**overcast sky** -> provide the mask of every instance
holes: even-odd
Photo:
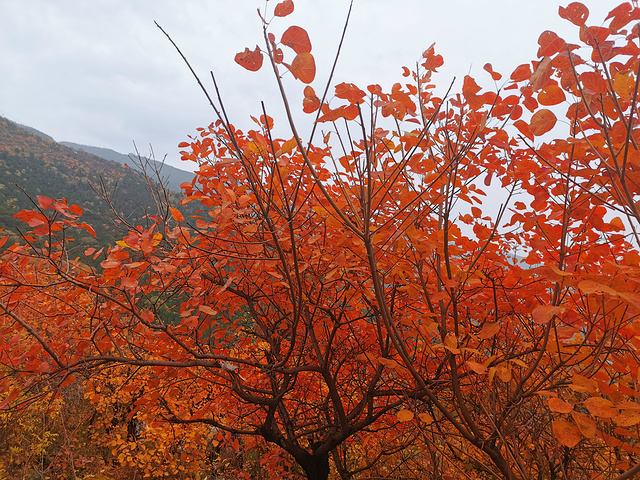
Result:
[[[0,115],[38,129],[60,140],[110,148],[123,153],[133,152],[133,142],[146,155],[151,144],[157,158],[184,169],[192,167],[180,161],[177,144],[214,120],[213,114],[184,63],[153,21],[157,21],[176,41],[207,86],[211,85],[209,70],[215,71],[231,121],[243,129],[249,125],[249,114],[260,114],[260,99],[277,122],[281,109],[268,69],[252,74],[234,63],[234,54],[262,42],[261,24],[255,10],[266,8],[263,0],[0,0]],[[543,0],[354,0],[351,18],[335,82],[350,81],[363,87],[376,82],[387,88],[401,80],[401,67],[415,65],[423,50],[436,41],[436,51],[444,56],[445,64],[436,80],[442,87],[470,72],[485,85],[490,85],[490,78],[481,68],[488,62],[507,77],[517,65],[535,59],[538,35],[548,28],[569,41],[577,39],[577,27],[558,17],[558,6],[570,3]],[[313,86],[319,91],[326,81],[348,10],[350,0],[296,0],[294,14],[271,23],[276,37],[291,24],[299,25],[309,32],[318,69]],[[591,13],[588,23],[599,25],[618,0],[586,0]],[[278,1],[269,1],[270,13]]]

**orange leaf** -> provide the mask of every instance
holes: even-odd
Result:
[[[568,387],[577,392],[585,393],[589,393],[593,394],[597,392],[596,385],[594,381],[579,374],[574,374],[572,377],[572,383]]]
[[[608,85],[607,86],[607,81],[603,78],[601,74],[597,72],[585,72],[580,74],[579,78],[583,86],[583,88],[597,94],[606,94]]]
[[[614,418],[614,422],[618,425],[622,427],[627,427],[631,426],[636,425],[640,422],[640,411],[634,410],[628,409],[630,410],[625,410]]]
[[[589,11],[586,6],[581,3],[577,2],[573,2],[566,7],[559,7],[559,13],[560,17],[568,20],[574,24],[578,26],[584,25],[589,15]]]
[[[533,310],[532,314],[532,318],[535,324],[545,324],[549,322],[554,316],[559,314],[562,310],[562,307],[558,306],[548,305],[540,305]]]
[[[574,424],[564,419],[557,419],[553,421],[553,431],[556,438],[561,445],[566,446],[570,448],[575,446],[582,438],[581,430]]]
[[[590,397],[584,401],[584,404],[591,414],[606,419],[615,417],[618,413],[617,409],[614,407],[612,402],[604,398],[600,397]]]
[[[557,119],[554,113],[547,109],[540,109],[532,116],[529,128],[533,135],[538,136],[542,135],[548,132],[555,126]]]
[[[430,414],[426,413],[420,413],[419,415],[418,413],[418,418],[427,425],[432,423],[433,422],[433,418]]]
[[[427,71],[431,71],[435,72],[437,68],[438,68],[444,64],[444,61],[442,56],[435,53],[435,42],[428,49],[424,51],[422,56],[426,60],[421,64]]]
[[[341,83],[335,87],[336,97],[348,100],[350,103],[357,104],[361,104],[365,96],[365,92],[360,89],[355,85],[351,83]]]
[[[258,45],[255,50],[251,52],[247,47],[243,52],[236,54],[234,61],[246,69],[252,71],[257,71],[261,68],[263,61],[263,56]]]
[[[478,338],[482,340],[490,338],[496,335],[500,330],[500,324],[496,322],[486,322],[478,334]]]
[[[590,46],[594,47],[598,46],[598,47],[602,46],[608,37],[611,32],[608,28],[604,27],[587,27],[586,25],[582,25],[580,29],[579,38],[585,43]]]
[[[217,314],[217,311],[206,305],[200,305],[198,308],[199,311],[208,315],[210,315],[212,316]]]
[[[461,350],[458,348],[458,341],[455,335],[449,334],[445,337],[444,342],[444,347],[449,351],[454,354],[460,354]]]
[[[281,43],[282,43],[290,47],[298,54],[311,52],[312,47],[311,46],[310,40],[306,31],[300,27],[295,26],[291,26],[282,34]]]
[[[284,17],[290,14],[294,11],[294,5],[292,0],[286,0],[278,4],[277,4],[274,10],[274,15],[278,17]]]
[[[538,39],[538,43],[540,47],[537,53],[537,55],[539,58],[553,55],[561,51],[564,51],[566,43],[555,33],[551,31],[547,30],[542,33]]]
[[[303,109],[304,113],[311,113],[317,111],[320,107],[320,99],[317,97],[313,88],[307,85],[304,90]]]
[[[465,363],[472,371],[480,375],[482,375],[486,373],[488,369],[487,368],[487,367],[481,364],[471,360],[467,360]]]
[[[503,76],[499,73],[494,71],[492,66],[491,63],[488,63],[483,66],[484,70],[488,72],[491,76],[494,81],[499,81],[502,77]]]
[[[595,436],[597,428],[596,427],[596,423],[594,419],[584,413],[573,410],[571,413],[572,418],[576,423],[581,433],[587,438],[592,438]]]
[[[549,408],[552,412],[561,413],[565,414],[573,411],[573,405],[559,398],[555,397],[551,397],[548,401]]]
[[[410,410],[404,409],[402,409],[397,412],[396,416],[399,422],[406,422],[410,421],[414,418],[414,414]]]
[[[137,286],[138,282],[136,278],[132,277],[120,277],[120,283],[122,287],[129,288],[133,288]]]
[[[529,125],[523,120],[518,120],[514,122],[514,126],[520,131],[520,133],[529,139],[532,140],[534,139],[533,135],[530,130]]]
[[[38,195],[37,198],[39,206],[44,210],[45,210],[49,209],[53,200],[48,197],[40,195]]]
[[[477,94],[481,89],[477,84],[473,78],[466,74],[463,81],[463,95],[467,98],[468,96]]]
[[[519,82],[529,80],[532,74],[531,67],[527,64],[522,64],[517,67],[513,72],[510,77],[514,82]]]
[[[172,216],[175,221],[180,222],[184,221],[184,217],[181,212],[177,209],[173,207],[170,207],[170,211]]]
[[[616,216],[609,222],[609,226],[614,230],[622,230],[626,227],[625,226],[621,218],[617,216]]]
[[[543,89],[538,95],[538,101],[540,104],[549,106],[552,105],[556,105],[563,102],[566,98],[564,92],[561,88],[556,85],[550,84],[543,88]]]
[[[316,71],[315,62],[313,56],[307,52],[302,52],[295,57],[289,69],[294,76],[296,78],[305,83],[310,83],[314,80]]]
[[[613,86],[614,90],[619,97],[623,100],[627,101],[631,100],[635,85],[635,80],[633,74],[630,72],[618,72],[615,76],[613,82]]]
[[[552,66],[552,59],[547,56],[542,59],[537,65],[534,72],[531,76],[529,80],[533,91],[537,91],[546,86],[552,73],[553,73]],[[529,97],[524,100],[533,100]]]

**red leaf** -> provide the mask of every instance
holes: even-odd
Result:
[[[524,81],[530,79],[532,73],[529,64],[524,64],[517,67],[512,73],[510,78],[515,82],[519,82]]]
[[[556,85],[551,84],[546,86],[538,95],[538,102],[542,105],[556,105],[565,101],[565,96],[564,92],[561,88]]]
[[[281,43],[290,47],[298,54],[311,52],[312,47],[311,46],[310,40],[306,31],[300,27],[296,26],[291,26],[282,34]]]
[[[351,83],[341,83],[335,87],[336,97],[348,100],[351,103],[357,104],[361,104],[365,96],[365,92],[360,89],[355,85]]]
[[[540,109],[532,116],[529,128],[533,135],[538,136],[542,135],[548,132],[555,126],[557,119],[554,113],[547,109]]]
[[[534,139],[533,135],[530,130],[529,126],[525,121],[521,120],[518,120],[514,122],[514,126],[520,131],[520,133],[529,139],[533,141]]]
[[[317,97],[313,88],[309,86],[304,88],[303,111],[306,113],[311,113],[317,111],[320,106],[320,99]]]
[[[551,397],[548,401],[549,409],[553,412],[565,414],[572,412],[574,407],[571,403],[566,402],[559,398],[555,397]]]
[[[138,286],[138,280],[134,277],[128,277],[124,276],[126,277],[120,277],[120,283],[122,287],[127,288],[134,288]]]
[[[611,31],[607,28],[601,27],[590,27],[582,26],[580,29],[580,33],[579,35],[581,40],[588,45],[593,47],[600,46],[605,42],[609,35]]]
[[[538,58],[542,57],[551,56],[565,49],[566,45],[565,41],[561,39],[558,35],[551,31],[547,30],[541,34],[538,40],[540,47],[537,53]]]
[[[589,15],[589,11],[587,7],[581,3],[577,2],[573,2],[565,8],[559,6],[559,13],[560,17],[568,20],[574,24],[578,26],[584,25]]]
[[[533,310],[532,314],[532,318],[535,324],[545,324],[549,322],[554,316],[562,312],[562,307],[551,305],[540,305]]]
[[[173,218],[176,222],[180,222],[184,221],[184,217],[181,212],[177,209],[173,207],[170,207],[170,211]]]
[[[407,422],[413,420],[414,416],[413,412],[410,411],[406,409],[401,409],[396,414],[398,421],[403,422]]]
[[[592,438],[596,435],[597,428],[596,424],[593,418],[586,414],[573,410],[571,413],[571,415],[578,427],[583,436],[587,438]]]
[[[246,69],[252,71],[256,71],[260,69],[262,65],[263,61],[263,56],[258,45],[255,50],[251,51],[247,48],[242,52],[236,54],[234,61]]]
[[[552,421],[552,428],[556,438],[561,445],[571,448],[578,444],[582,438],[582,434],[579,428],[573,423],[563,419],[557,419]]]
[[[324,115],[319,118],[318,122],[334,121],[340,118],[343,118],[347,120],[351,120],[356,119],[359,113],[357,105],[351,104],[347,106],[342,106],[337,109],[332,110],[327,107],[326,111],[324,111],[326,104],[322,106]]]
[[[89,224],[83,223],[80,226],[85,229],[88,233],[94,237],[96,237],[97,236],[95,231]]]
[[[552,73],[552,61],[550,57],[544,57],[537,65],[534,72],[531,76],[529,80],[533,91],[537,91],[546,86],[549,81],[550,77]]]
[[[584,89],[588,90],[593,93],[600,94],[606,94],[608,86],[607,81],[603,78],[601,74],[596,72],[585,72],[580,74],[579,78],[584,88]]]
[[[44,210],[46,210],[50,208],[52,201],[49,197],[38,195],[37,198],[39,206]]]
[[[443,65],[444,63],[443,57],[441,55],[435,54],[435,42],[423,53],[423,58],[426,60],[421,64],[427,71],[431,71],[436,72],[436,69]]]
[[[463,83],[463,94],[466,98],[469,95],[473,95],[478,93],[481,89],[477,84],[473,78],[467,75],[465,75]]]
[[[294,11],[294,5],[292,0],[286,0],[278,4],[277,4],[274,10],[274,15],[278,17],[284,17],[290,14]]]
[[[312,82],[314,80],[316,71],[315,62],[313,56],[307,52],[302,52],[295,57],[289,69],[294,76],[296,78],[307,84]]]
[[[501,74],[494,71],[491,64],[487,63],[483,68],[489,73],[494,81],[498,81],[502,78]]]

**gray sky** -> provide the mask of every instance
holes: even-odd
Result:
[[[248,47],[262,46],[261,24],[255,9],[265,9],[265,0],[0,0],[0,115],[38,129],[60,140],[111,148],[124,154],[133,151],[133,141],[144,155],[152,144],[157,159],[167,158],[167,163],[186,169],[193,166],[180,161],[177,144],[214,120],[213,113],[182,60],[153,22],[157,21],[176,41],[207,86],[211,85],[209,70],[215,71],[231,121],[244,130],[250,124],[249,115],[260,115],[260,100],[264,100],[268,113],[279,120],[281,109],[268,68],[252,74],[233,62],[234,55]],[[435,81],[444,89],[455,75],[460,86],[462,77],[469,72],[487,87],[492,81],[482,68],[487,61],[507,78],[516,65],[535,59],[538,37],[543,30],[552,30],[570,42],[578,38],[577,27],[558,17],[558,5],[566,6],[570,1],[535,0],[354,0],[352,15],[334,83],[349,81],[362,87],[375,82],[386,88],[403,79],[401,67],[415,65],[423,50],[436,41],[436,51],[444,56],[445,64]],[[318,72],[312,86],[319,92],[327,78],[349,5],[349,0],[296,0],[293,15],[272,21],[272,30],[277,36],[292,23],[309,31]],[[588,24],[600,25],[618,0],[585,0],[591,12]],[[290,83],[294,105],[299,105],[300,83]],[[268,2],[270,13],[278,0]],[[300,113],[300,120],[312,118]]]

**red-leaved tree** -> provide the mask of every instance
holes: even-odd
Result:
[[[507,479],[558,478],[629,478],[640,469],[637,426],[640,422],[638,371],[639,248],[640,136],[637,125],[639,8],[626,2],[611,11],[605,26],[588,27],[588,8],[573,2],[559,13],[578,27],[579,44],[568,43],[549,30],[540,36],[538,60],[519,66],[497,91],[485,90],[470,76],[464,78],[461,93],[433,94],[434,74],[444,61],[432,46],[425,51],[415,72],[405,68],[403,81],[386,90],[378,85],[330,84],[320,93],[305,85],[302,111],[310,116],[310,139],[301,138],[281,77],[288,73],[304,84],[314,83],[316,68],[307,31],[291,25],[278,40],[263,15],[265,47],[238,53],[235,61],[251,71],[270,67],[280,90],[290,136],[275,138],[273,120],[264,109],[245,132],[232,124],[219,96],[207,96],[218,118],[183,145],[183,157],[199,166],[193,183],[183,185],[184,203],[195,202],[200,210],[188,219],[175,206],[163,205],[148,227],[136,227],[106,252],[86,251],[76,258],[67,238],[73,228],[91,228],[79,221],[80,208],[39,196],[35,210],[18,214],[33,229],[0,256],[0,312],[6,407],[47,392],[37,380],[66,384],[76,376],[113,369],[128,378],[128,419],[140,418],[131,440],[152,442],[154,430],[170,424],[196,428],[244,455],[234,468],[243,475],[253,476],[247,452],[257,452],[271,475],[304,474],[308,479],[386,477],[442,478],[446,475],[492,475]],[[289,0],[275,5],[274,17],[287,17],[294,9]],[[92,398],[98,403],[104,398],[94,379]],[[484,68],[496,83],[503,78],[487,64]],[[413,464],[408,452],[430,459]],[[100,269],[89,266],[101,257]]]

